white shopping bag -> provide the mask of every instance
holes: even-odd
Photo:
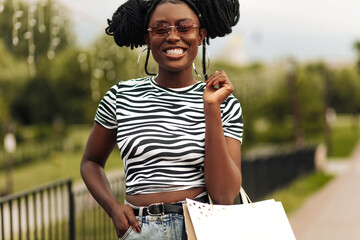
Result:
[[[254,203],[246,203],[247,201],[243,199],[244,204],[232,205],[215,205],[198,202],[190,199],[186,199],[186,204],[184,204],[184,215],[187,234],[189,240],[195,239],[200,240],[238,239],[245,240],[296,240],[293,232],[283,207],[281,203],[274,200],[267,200]]]

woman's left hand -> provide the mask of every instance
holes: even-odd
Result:
[[[220,106],[221,102],[222,104],[234,90],[234,88],[228,77],[224,71],[216,71],[215,73],[210,76],[206,82],[206,87],[203,94],[203,99],[205,104],[209,103],[212,104],[217,104]],[[218,88],[215,86],[219,85],[219,87]]]

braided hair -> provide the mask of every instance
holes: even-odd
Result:
[[[239,19],[239,0],[128,0],[117,9],[113,15],[111,20],[108,19],[108,26],[105,30],[107,34],[113,36],[116,44],[121,47],[124,46],[129,47],[132,49],[146,45],[144,37],[147,32],[147,27],[153,12],[159,4],[167,3],[178,4],[183,2],[189,6],[199,19],[200,24],[200,28],[205,28],[207,31],[207,35],[203,42],[203,60],[202,58],[203,72],[206,79],[206,44],[210,44],[210,39],[213,39],[217,37],[222,37],[232,32],[232,27],[238,23]],[[145,66],[146,73],[149,74],[146,68],[149,56],[149,49],[148,51]]]

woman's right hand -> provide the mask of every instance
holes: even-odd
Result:
[[[141,232],[141,227],[137,220],[131,207],[126,205],[120,204],[113,194],[105,173],[104,168],[109,155],[113,150],[116,144],[116,140],[117,130],[110,130],[96,123],[95,122],[90,135],[82,158],[81,167],[81,174],[86,185],[92,195],[112,220],[116,230],[116,232],[119,237],[124,235],[131,225],[135,232]]]
[[[130,227],[132,227],[135,232],[140,233],[141,231],[141,226],[135,217],[133,209],[130,206],[122,204],[119,203],[116,207],[113,208],[111,216],[118,237],[120,238],[127,232]]]

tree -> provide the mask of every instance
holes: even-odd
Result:
[[[68,25],[69,21],[66,17],[61,8],[55,6],[55,2],[49,0],[43,5],[44,1],[36,3],[28,3],[6,0],[4,2],[4,10],[0,15],[0,28],[2,29],[0,33],[0,52],[4,52],[7,56],[3,55],[0,56],[0,63],[2,56],[7,59],[5,64],[0,64],[1,74],[0,80],[5,93],[0,100],[6,102],[8,106],[11,106],[11,116],[15,118],[19,122],[28,124],[50,122],[58,110],[58,105],[51,95],[55,92],[50,83],[48,82],[50,74],[48,70],[50,68],[52,59],[55,53],[59,53],[67,47],[71,42],[72,37]],[[36,75],[40,70],[40,74]]]
[[[57,107],[57,113],[55,117],[60,117],[67,123],[82,123],[87,122],[93,119],[97,103],[94,103],[91,98],[90,75],[90,71],[82,72],[78,57],[81,50],[70,47],[63,51],[56,57],[47,71],[49,72],[48,76],[50,85],[53,90],[53,97]]]
[[[73,44],[72,37],[69,26],[70,21],[68,19],[61,8],[56,5],[54,1],[49,0],[44,4],[39,2],[37,3],[27,3],[15,1],[5,0],[4,5],[4,9],[0,16],[0,39],[2,39],[9,50],[17,59],[26,59],[29,65],[30,71],[36,71],[38,67],[40,59],[46,57],[52,59],[56,52],[60,51],[70,44]]]
[[[357,54],[356,67],[358,74],[358,81],[356,81],[357,85],[356,99],[356,103],[354,107],[353,108],[354,121],[355,123],[358,122],[358,118],[359,118],[358,114],[360,110],[360,93],[359,95],[360,85],[359,83],[360,79],[360,41],[356,41],[354,45],[354,47],[356,51]],[[358,127],[358,124],[355,125]]]
[[[328,117],[330,112],[332,111],[332,106],[330,102],[331,93],[331,82],[332,76],[334,71],[329,68],[324,62],[313,62],[305,65],[304,69],[303,82],[303,86],[304,88],[302,92],[303,96],[302,98],[305,115],[304,121],[307,126],[306,130],[308,133],[313,135],[318,134],[320,135],[322,129],[326,146],[329,154],[332,151],[330,122]]]
[[[356,66],[356,68],[359,74],[360,74],[360,41],[356,41],[354,44],[354,48],[357,55]]]
[[[29,76],[27,69],[27,65],[25,61],[16,60],[14,56],[10,53],[5,45],[0,38],[0,100],[0,137],[2,140],[2,137],[5,132],[5,127],[7,122],[12,119],[10,111],[11,104],[18,95],[19,94],[19,90],[27,80]]]

